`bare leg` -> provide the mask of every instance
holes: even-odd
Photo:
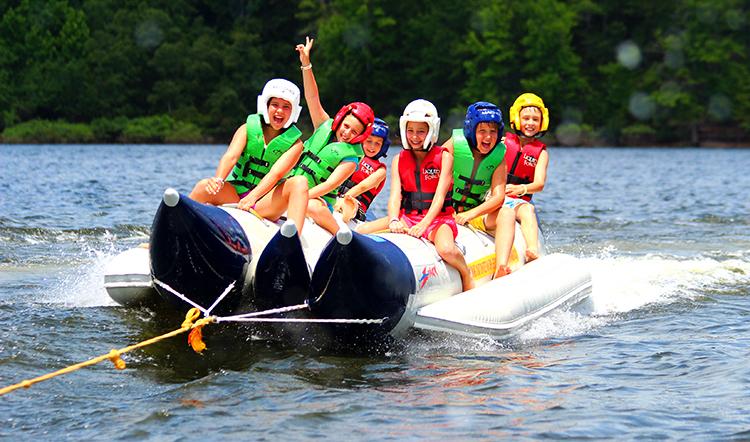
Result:
[[[500,208],[484,215],[484,224],[486,228],[488,233],[492,234],[494,237],[494,231],[497,229],[499,217],[499,211],[501,210]]]
[[[205,187],[209,179],[201,179],[194,187],[189,195],[190,198],[198,202],[216,205],[231,203],[237,203],[240,199],[235,189],[231,184],[227,183],[221,188],[217,194],[209,194]]]
[[[297,226],[299,232],[301,232],[304,222],[308,201],[308,186],[307,179],[302,176],[293,176],[276,187],[257,202],[255,209],[258,214],[263,217],[275,220],[277,220],[286,209],[288,218],[294,221]]]
[[[523,204],[516,208],[516,215],[521,225],[521,229],[526,245],[526,262],[532,261],[538,258],[538,223],[533,204]]]
[[[508,263],[514,240],[515,228],[515,212],[512,208],[502,207],[498,214],[496,219],[497,227],[495,233],[495,241],[496,269],[493,278],[504,276],[510,273],[510,269]]]
[[[356,232],[364,234],[371,233],[386,231],[388,230],[389,219],[388,217],[384,217],[373,221],[364,223],[360,225],[356,228]]]
[[[339,226],[325,203],[318,199],[311,199],[308,204],[307,213],[317,224],[333,235],[337,233],[339,229]]]
[[[431,240],[435,245],[437,251],[444,261],[458,270],[461,276],[462,286],[462,291],[466,291],[474,288],[474,283],[472,275],[463,255],[455,244],[452,231],[448,225],[442,224],[433,234]]]

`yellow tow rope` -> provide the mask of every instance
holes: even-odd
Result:
[[[20,388],[28,388],[32,385],[88,366],[94,365],[107,359],[113,362],[116,369],[121,370],[125,368],[126,364],[120,357],[121,354],[156,343],[163,340],[180,334],[190,330],[188,338],[188,343],[196,352],[200,353],[207,347],[202,340],[202,329],[205,325],[215,322],[215,317],[211,316],[196,321],[200,315],[200,311],[196,308],[191,308],[188,312],[180,328],[170,332],[147,340],[118,350],[113,349],[110,352],[80,363],[72,365],[51,373],[28,380],[0,389],[0,396],[16,390]]]

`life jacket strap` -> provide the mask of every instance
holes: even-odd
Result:
[[[267,167],[271,164],[268,161],[251,156],[247,159],[247,163],[252,163],[263,167]]]
[[[323,160],[318,156],[314,153],[308,150],[304,151],[302,156],[305,157],[309,158],[313,161],[318,164],[322,164]],[[324,166],[331,174],[334,170],[334,168],[324,163]]]
[[[515,175],[509,174],[507,177],[507,184],[512,184],[516,185],[521,184],[529,184],[532,182],[529,180]]]
[[[429,210],[435,195],[434,193],[420,192],[411,192],[402,190],[402,200],[401,207],[409,212],[421,214]],[[444,200],[443,207],[441,208],[441,212],[452,206],[452,192],[449,191]]]
[[[458,189],[454,189],[455,193],[478,200],[480,199],[482,195],[470,191],[470,189],[464,188],[456,188]]]
[[[310,175],[317,181],[319,177],[317,173],[305,164],[299,164],[299,168]]]
[[[342,183],[338,190],[339,196],[342,197],[347,192],[353,188],[356,184],[349,178]]]
[[[475,185],[479,185],[481,186],[486,184],[486,181],[482,179],[476,179],[462,175],[458,174],[458,178],[462,180],[466,183],[467,186]]]

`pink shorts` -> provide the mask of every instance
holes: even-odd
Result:
[[[421,237],[430,240],[431,233],[437,229],[443,224],[445,224],[449,226],[453,234],[454,240],[457,236],[458,232],[456,224],[452,214],[447,214],[443,215],[438,215],[427,228]],[[424,214],[412,214],[402,213],[400,217],[409,228],[419,223],[424,218]]]

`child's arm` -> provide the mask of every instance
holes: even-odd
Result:
[[[442,145],[443,148],[448,151],[452,156],[454,153],[453,139],[452,137],[444,143]]]
[[[297,44],[296,49],[299,53],[301,65],[305,98],[314,128],[317,129],[319,126],[330,118],[323,108],[320,101],[318,87],[312,69],[312,64],[310,60],[310,52],[315,39],[306,38],[306,44]]]
[[[392,162],[391,169],[391,184],[390,193],[388,201],[388,227],[391,232],[397,233],[401,233],[405,232],[405,226],[400,220],[400,212],[402,199],[400,175],[399,174],[399,155],[396,155]]]
[[[507,170],[505,161],[504,159],[497,167],[493,173],[491,180],[490,195],[486,200],[479,205],[467,211],[456,214],[455,218],[457,223],[463,225],[469,221],[477,217],[482,216],[495,210],[503,204],[505,197],[505,192],[507,176]]]
[[[218,165],[213,178],[208,181],[206,190],[210,194],[216,194],[224,186],[224,182],[239,159],[243,152],[247,142],[247,131],[246,124],[242,124],[235,132],[227,150],[222,157]]]
[[[297,142],[275,162],[268,172],[261,180],[256,187],[240,200],[238,207],[243,210],[247,210],[253,207],[255,203],[275,187],[279,180],[287,174],[292,169],[299,159],[303,150],[303,144],[301,140],[297,140]]]
[[[542,150],[539,156],[536,168],[535,167],[534,181],[527,186],[527,193],[538,193],[542,191],[545,187],[548,164],[549,159],[548,154],[546,150]]]
[[[444,151],[441,155],[441,172],[434,196],[428,212],[420,222],[409,229],[409,235],[419,238],[426,230],[442,210],[446,195],[451,188],[453,177],[453,156],[449,151]]]
[[[336,189],[350,176],[355,172],[357,166],[356,163],[349,161],[342,161],[334,170],[327,179],[309,190],[309,198],[312,199],[321,197],[331,192]]]
[[[386,169],[381,167],[376,171],[347,191],[347,192],[344,194],[355,198],[358,196],[367,191],[378,187],[382,181],[386,179]]]

